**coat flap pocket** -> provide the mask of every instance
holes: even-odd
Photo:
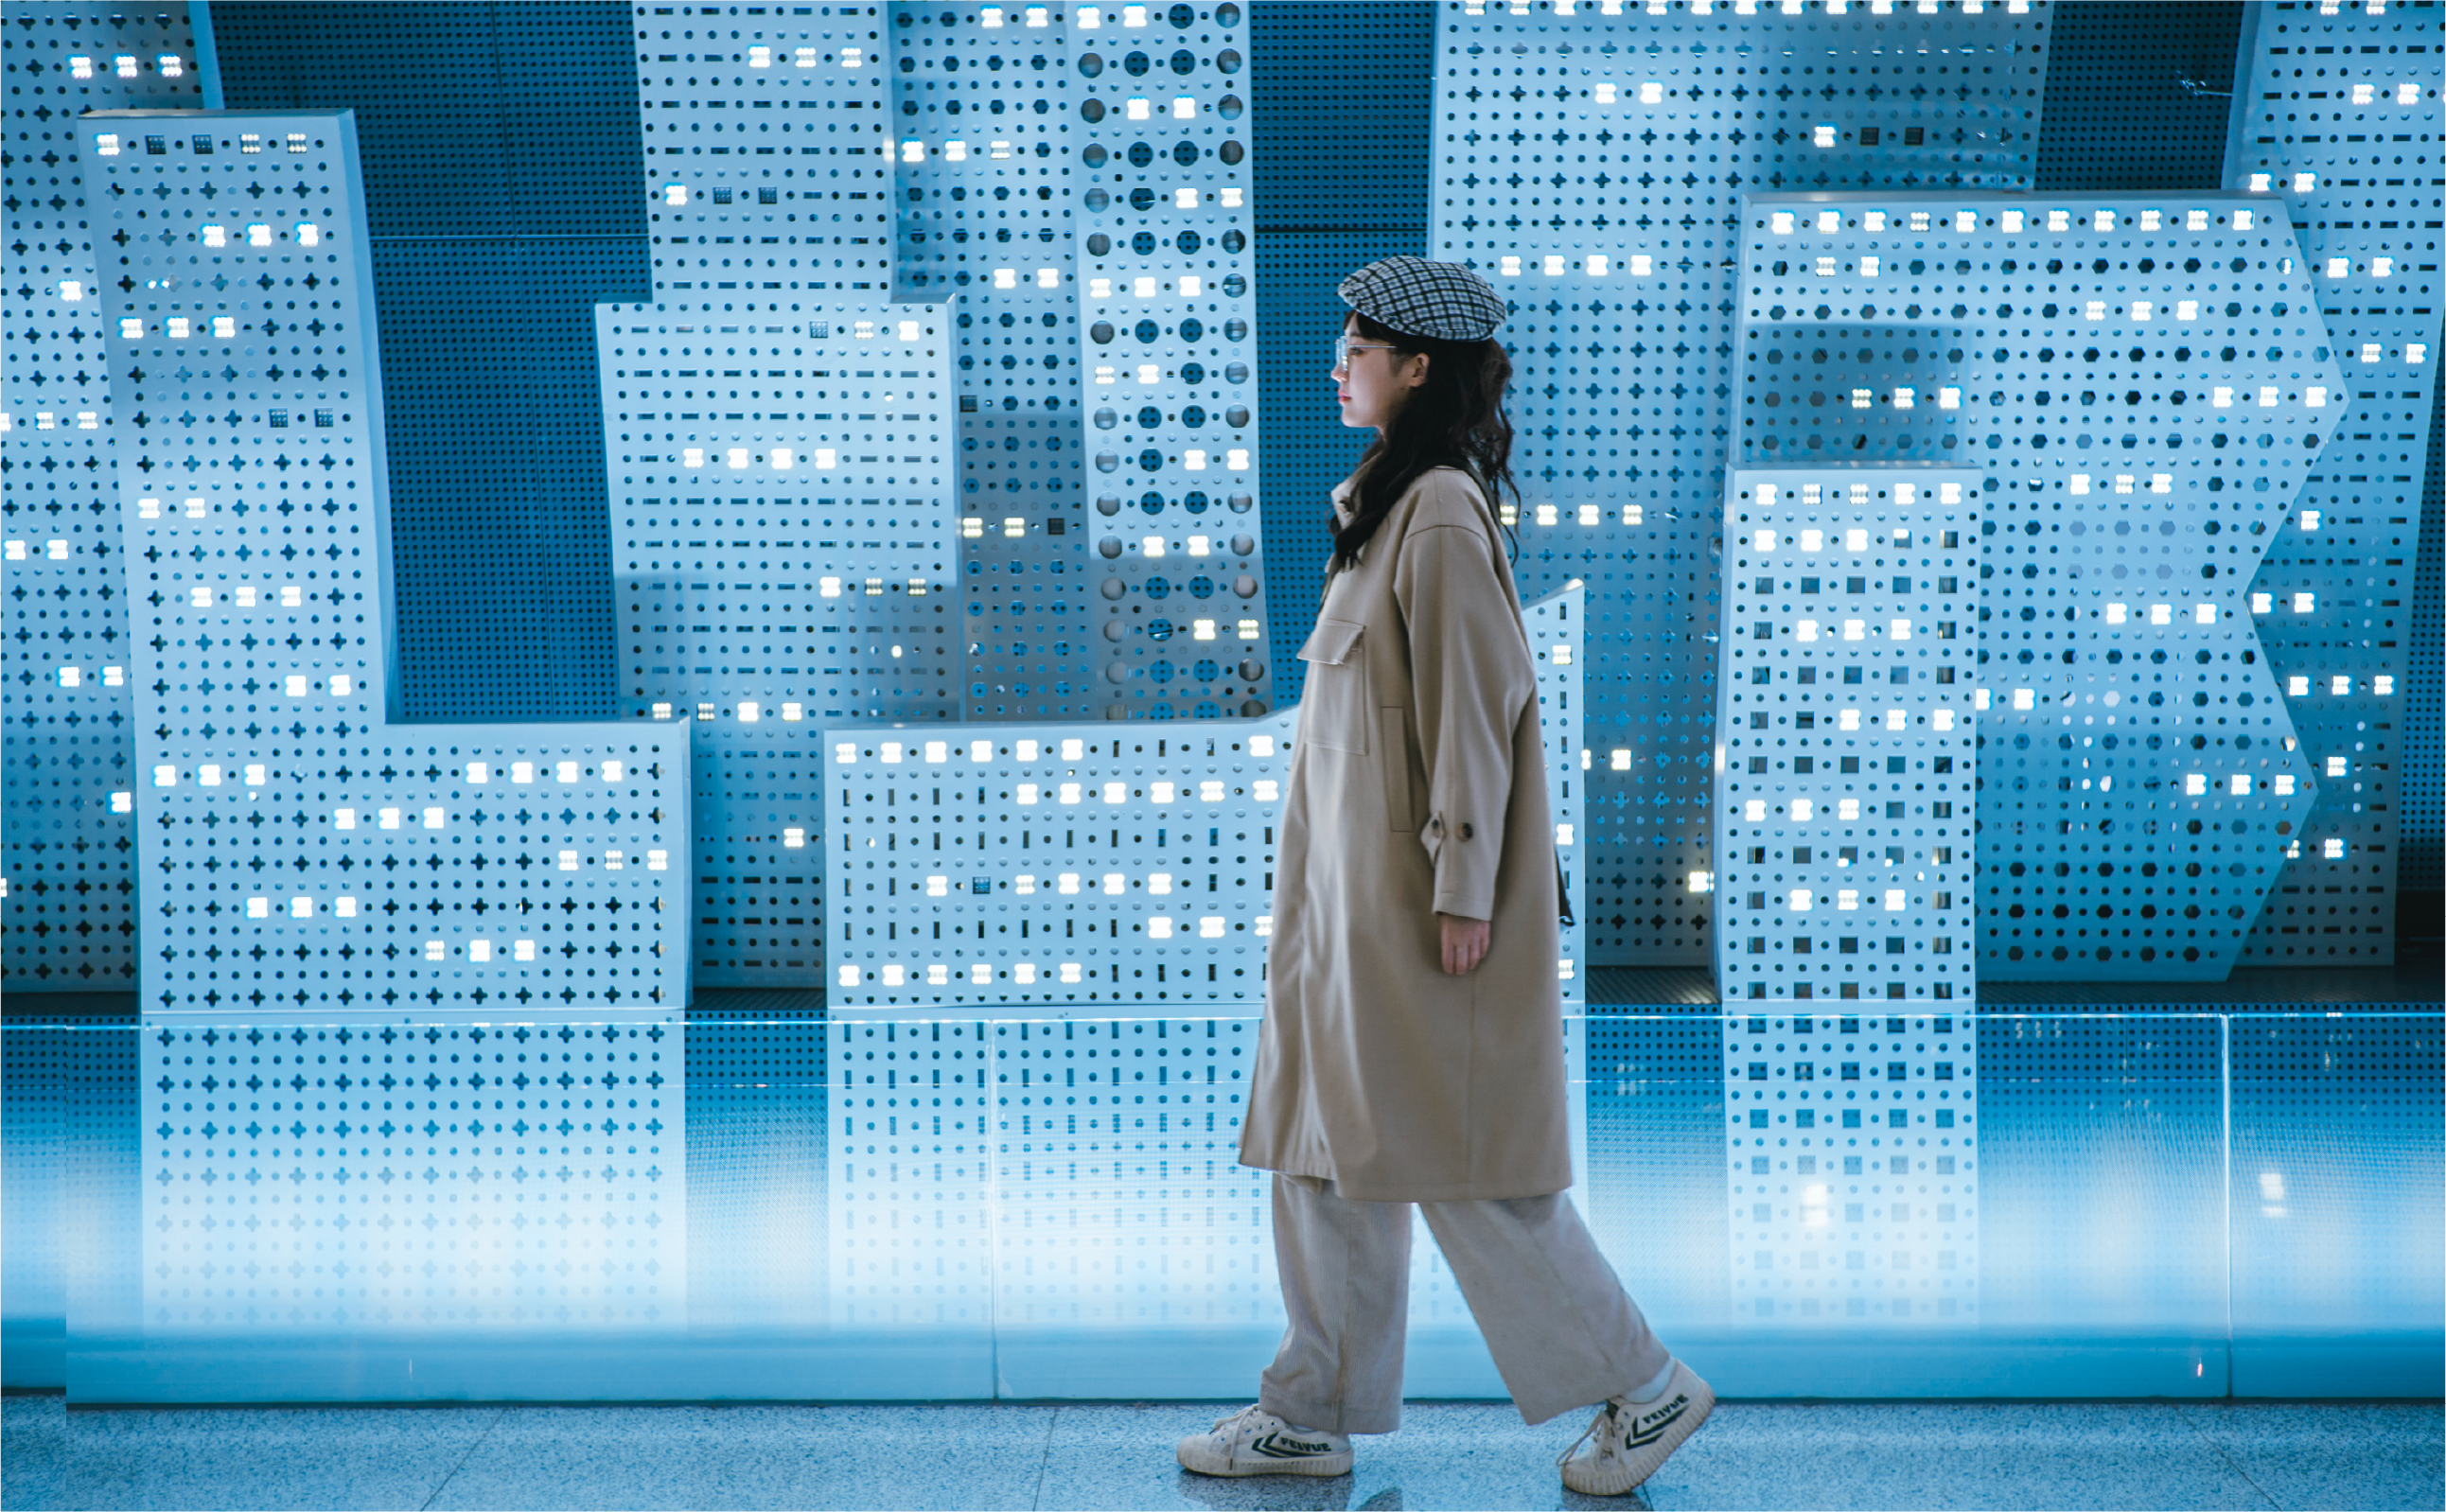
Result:
[[[1364,622],[1321,618],[1297,654],[1300,659],[1337,665],[1345,662],[1365,627]]]

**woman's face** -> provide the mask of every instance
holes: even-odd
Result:
[[[1429,358],[1425,353],[1413,354],[1396,367],[1397,352],[1370,343],[1353,321],[1345,321],[1343,335],[1352,344],[1345,366],[1333,369],[1343,423],[1346,427],[1372,426],[1381,434],[1411,391],[1424,383]]]

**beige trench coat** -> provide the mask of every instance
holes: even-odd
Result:
[[[1496,520],[1474,480],[1457,468],[1426,471],[1390,510],[1355,566],[1331,576],[1315,629],[1298,654],[1308,663],[1280,827],[1265,1010],[1240,1145],[1241,1164],[1333,1180],[1348,1199],[1387,1201],[1518,1198],[1560,1191],[1571,1184],[1558,966],[1557,879],[1533,657]],[[1443,972],[1439,912],[1492,921],[1489,951],[1470,973]],[[1347,519],[1347,480],[1333,491],[1336,512]]]

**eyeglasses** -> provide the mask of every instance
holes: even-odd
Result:
[[[1353,342],[1345,336],[1336,337],[1334,345],[1334,354],[1333,370],[1342,370],[1346,367],[1349,351],[1361,350],[1393,350],[1398,349],[1389,345]]]

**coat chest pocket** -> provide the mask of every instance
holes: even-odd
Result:
[[[1364,755],[1370,750],[1369,730],[1374,716],[1368,694],[1364,653],[1360,645],[1364,622],[1321,618],[1296,655],[1308,663],[1300,709],[1299,738],[1322,748]]]

